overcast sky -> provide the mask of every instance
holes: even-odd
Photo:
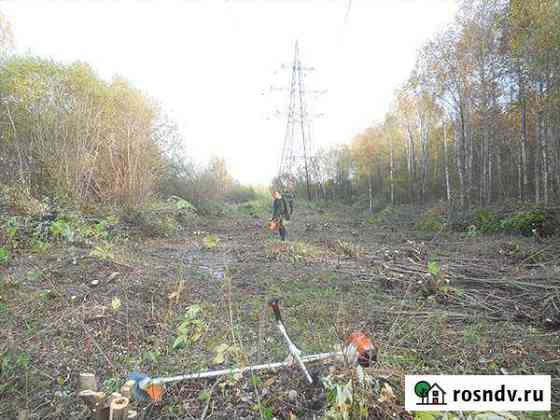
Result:
[[[268,118],[277,109],[281,110],[286,103],[285,93],[269,91],[269,86],[287,86],[289,74],[279,68],[292,60],[295,39],[299,40],[302,63],[317,70],[308,74],[306,81],[312,88],[327,89],[327,94],[314,99],[313,111],[326,114],[313,122],[313,142],[316,147],[349,142],[355,134],[381,119],[390,106],[394,91],[404,82],[413,67],[417,51],[424,42],[452,21],[457,6],[455,0],[353,0],[347,17],[348,0],[93,0],[0,0],[0,9],[12,24],[18,52],[28,52],[66,62],[79,60],[90,63],[102,78],[109,80],[115,73],[123,76],[149,95],[156,98],[180,125],[189,155],[200,163],[212,156],[224,157],[233,176],[245,183],[267,183],[278,171],[285,121],[281,118]]]

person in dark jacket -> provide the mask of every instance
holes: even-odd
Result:
[[[272,220],[278,224],[278,229],[281,240],[286,241],[287,231],[283,222],[285,218],[289,219],[289,214],[286,201],[279,192],[273,192],[272,195],[273,199],[272,214]]]
[[[287,191],[289,192],[284,192],[282,195],[286,200],[288,204],[290,217],[292,216],[294,210],[295,194],[293,191]]]

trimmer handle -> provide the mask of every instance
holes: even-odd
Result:
[[[282,322],[279,305],[279,300],[278,298],[274,298],[269,301],[269,305],[270,305],[273,311],[275,319],[278,322]]]

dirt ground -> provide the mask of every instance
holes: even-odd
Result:
[[[35,419],[89,418],[90,413],[76,396],[78,373],[95,372],[102,388],[108,392],[118,390],[131,370],[157,376],[284,360],[288,351],[275,327],[267,303],[272,296],[280,298],[285,323],[291,337],[306,353],[330,351],[353,331],[364,330],[379,348],[378,362],[365,371],[378,383],[367,397],[367,418],[414,418],[404,411],[403,387],[405,374],[550,374],[553,379],[553,413],[560,417],[560,321],[556,308],[560,287],[560,240],[554,237],[538,244],[529,238],[506,236],[467,236],[455,233],[420,233],[408,222],[383,226],[351,215],[349,208],[328,209],[298,208],[288,227],[289,241],[282,243],[263,228],[266,218],[245,215],[196,219],[174,239],[118,240],[102,253],[90,245],[59,245],[42,254],[19,254],[6,268],[0,292],[0,354],[4,353],[0,375],[0,419],[15,418],[20,410],[29,409]],[[217,418],[320,418],[334,405],[332,393],[319,386],[309,386],[296,367],[282,370],[214,380],[184,382],[169,386],[162,403],[134,402],[140,419]],[[325,363],[313,365],[313,373],[343,384],[352,378],[350,369]],[[554,418],[546,413],[532,418]]]

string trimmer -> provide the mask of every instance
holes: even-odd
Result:
[[[272,308],[277,326],[287,344],[290,354],[296,362],[310,384],[314,383],[313,379],[306,368],[305,363],[334,358],[345,358],[351,363],[359,363],[367,367],[369,360],[374,360],[373,345],[362,332],[353,333],[341,351],[314,354],[302,356],[301,352],[289,337],[281,317],[278,299],[272,299],[269,304]],[[249,366],[241,368],[233,368],[195,373],[191,373],[168,377],[161,377],[153,378],[147,375],[136,372],[129,373],[129,380],[134,382],[132,390],[134,399],[160,401],[165,390],[165,384],[174,383],[183,381],[231,375],[241,374],[254,371],[275,369],[292,366],[293,361],[289,359],[283,362],[278,362]]]

